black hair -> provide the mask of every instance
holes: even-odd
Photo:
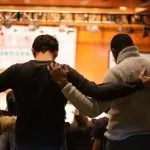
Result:
[[[8,92],[6,96],[6,99],[8,111],[10,114],[11,115],[12,115],[16,116],[17,114],[17,106],[15,96],[13,91],[12,90]]]
[[[111,50],[115,59],[117,59],[119,53],[125,48],[130,46],[134,46],[134,44],[132,38],[127,34],[126,34],[120,33],[122,34],[118,34],[113,37],[111,41],[111,45],[110,43],[111,47]]]
[[[34,53],[38,52],[42,52],[45,53],[47,51],[53,52],[57,52],[58,50],[58,46],[59,46],[58,42],[56,38],[50,35],[46,34],[44,35],[40,35],[36,37],[34,41],[32,46]]]

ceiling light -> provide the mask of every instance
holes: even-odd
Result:
[[[118,26],[117,31],[119,32],[123,32],[123,30],[122,26]]]
[[[99,27],[96,25],[90,25],[86,26],[86,29],[91,32],[98,32],[99,31]]]
[[[27,4],[31,2],[30,0],[24,0],[24,3]]]
[[[140,7],[136,7],[138,8],[135,8],[135,12],[138,13],[142,12],[148,9],[146,8]]]
[[[29,24],[28,29],[29,27],[29,31],[34,31],[38,29],[39,27],[40,26],[36,23],[31,22],[33,23]]]
[[[118,8],[122,11],[127,11],[127,7],[123,6],[121,6]]]
[[[66,32],[67,28],[66,25],[61,24],[59,27],[59,32]]]
[[[89,3],[89,0],[81,0],[80,4],[84,5]]]
[[[11,23],[6,21],[5,23],[4,21],[4,26],[8,29],[13,25]]]

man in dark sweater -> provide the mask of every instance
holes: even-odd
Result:
[[[53,37],[49,35],[40,35],[34,40],[32,48],[33,54],[36,60],[31,60],[23,64],[17,64],[10,66],[7,70],[0,74],[0,92],[4,91],[10,88],[14,91],[15,99],[16,97],[17,109],[16,134],[16,139],[18,150],[60,150],[63,144],[64,134],[64,125],[65,111],[64,107],[67,101],[61,92],[61,88],[56,85],[53,81],[48,71],[47,67],[48,65],[53,66],[55,58],[57,57],[58,51],[58,41]],[[134,82],[130,82],[127,84],[123,83],[117,84],[106,84],[96,85],[95,83],[91,82],[86,79],[72,68],[70,68],[70,74],[69,76],[73,83],[77,85],[78,88],[86,94],[87,93],[93,97],[96,97],[96,99],[111,100],[117,97],[124,96],[139,89],[143,88],[143,84],[142,80],[137,80]]]
[[[32,49],[35,59],[23,64],[16,64],[11,66],[5,71],[0,75],[0,91],[3,91],[9,88],[11,88],[14,92],[17,104],[17,110],[16,133],[16,138],[17,146],[19,150],[31,150],[29,149],[38,150],[60,150],[63,143],[64,135],[64,126],[65,110],[64,108],[67,101],[61,92],[59,87],[52,81],[49,74],[47,70],[47,65],[54,61],[57,56],[58,50],[58,44],[57,40],[53,37],[48,35],[42,35],[37,37],[34,41]]]

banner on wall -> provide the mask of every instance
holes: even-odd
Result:
[[[3,26],[2,27],[0,31],[0,69],[5,69],[9,67],[11,65],[17,63],[23,63],[28,61],[29,60],[34,59],[31,51],[32,47],[32,44],[34,40],[38,35],[45,34],[49,34],[56,37],[59,42],[59,53],[57,58],[56,61],[60,63],[67,64],[74,68],[75,67],[75,63],[76,43],[76,28],[65,27],[65,30],[61,31],[59,27],[41,27],[38,29],[34,31],[30,31],[30,30],[29,26],[12,26],[12,27],[8,29]]]
[[[35,31],[31,31],[29,27],[30,26],[12,26],[12,27],[8,29],[3,26],[2,27],[0,31],[0,70],[4,70],[10,66],[16,63],[23,63],[34,59],[31,51],[32,47],[32,44],[34,40],[38,35],[45,34],[49,34],[55,37],[56,37],[59,42],[59,52],[56,61],[63,64],[67,64],[74,68],[75,67],[75,63],[76,43],[76,35],[77,33],[76,28],[65,27],[65,30],[63,30],[58,27],[41,27]],[[6,93],[4,93],[6,92],[0,93],[0,109],[6,109]]]

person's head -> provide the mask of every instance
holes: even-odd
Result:
[[[6,99],[8,112],[12,115],[16,116],[17,114],[17,110],[16,106],[17,108],[15,96],[13,91],[9,89],[9,90],[6,91]]]
[[[110,43],[111,50],[115,60],[116,61],[119,54],[123,49],[130,46],[134,46],[133,40],[131,38],[128,34],[118,34],[114,36],[111,41],[111,45]]]
[[[89,125],[89,121],[87,116],[79,111],[78,112],[78,113],[74,115],[74,118],[72,126],[73,125],[80,127],[88,127]],[[77,112],[77,111],[76,110],[76,112]]]
[[[32,47],[32,51],[35,58],[38,54],[42,54],[42,55],[46,53],[50,53],[53,57],[54,60],[57,56],[58,54],[58,49],[59,45],[57,39],[54,37],[50,35],[46,34],[44,35],[40,35],[36,37],[34,41]]]

